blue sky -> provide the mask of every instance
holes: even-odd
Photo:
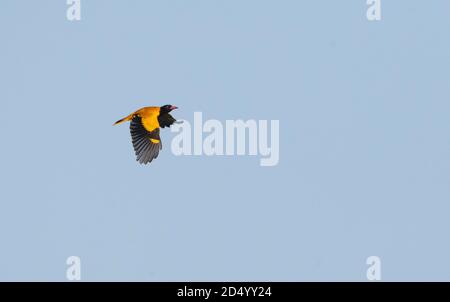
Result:
[[[199,281],[263,280],[286,281],[323,280],[366,280],[366,258],[373,255],[381,257],[383,280],[450,280],[450,268],[448,235],[450,190],[449,55],[450,2],[442,0],[430,2],[414,0],[382,1],[382,21],[369,23],[366,18],[366,1],[305,0],[157,1],[82,0],[81,22],[69,22],[66,18],[66,1],[3,0],[0,4],[0,69],[2,117],[0,160],[0,236],[3,245],[0,254],[0,280],[65,280],[67,257],[74,255],[81,257],[82,280]],[[256,156],[173,156],[169,146],[174,133],[162,130],[163,149],[157,160],[147,167],[136,164],[127,125],[112,127],[112,123],[140,107],[170,103],[180,107],[173,116],[192,121],[194,111],[202,111],[204,119],[280,120],[280,162],[275,167],[261,167]]]

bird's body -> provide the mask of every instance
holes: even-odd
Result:
[[[170,105],[166,105],[161,107],[144,107],[132,113],[126,117],[116,122],[115,125],[128,121],[131,121],[130,126],[130,131],[131,133],[133,146],[139,163],[144,164],[150,163],[153,159],[157,158],[159,151],[162,147],[160,136],[160,128],[169,127],[177,121],[168,113],[177,108],[177,107]]]

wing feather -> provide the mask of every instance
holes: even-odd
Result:
[[[162,147],[160,140],[159,132],[160,128],[157,128],[152,131],[147,131],[143,124],[142,119],[139,115],[135,115],[132,119],[130,125],[130,131],[132,139],[132,143],[135,151],[137,161],[142,164],[146,164],[151,162],[154,159],[158,157],[159,151]],[[160,141],[156,143],[151,139]]]

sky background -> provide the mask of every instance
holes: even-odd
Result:
[[[369,22],[366,18],[366,0],[295,0],[176,0],[166,1],[82,0],[81,22],[66,20],[66,0],[1,0],[0,5],[0,100],[1,104],[0,193],[0,280],[66,280],[66,259],[73,255],[81,257],[81,278],[85,281],[325,281],[366,280],[367,256],[380,256],[383,281],[450,280],[450,101],[450,1],[382,0],[382,22]],[[280,119],[280,160],[277,167],[260,167],[258,156],[173,156],[169,146],[174,133],[162,130],[163,150],[151,165],[141,166],[136,162],[127,125],[112,127],[112,123],[142,106],[176,104],[175,118],[193,120],[193,112],[202,111],[204,119]]]

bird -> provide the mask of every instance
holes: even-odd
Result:
[[[133,145],[137,161],[141,164],[148,164],[158,157],[159,152],[162,148],[162,145],[160,137],[160,128],[170,127],[170,126],[178,121],[170,115],[170,112],[179,108],[172,105],[165,105],[160,107],[144,107],[117,121],[112,125],[117,125],[130,120],[130,131]]]

